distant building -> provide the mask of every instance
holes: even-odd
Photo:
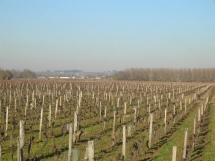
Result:
[[[45,79],[47,77],[40,76],[42,77],[38,77],[38,79]]]
[[[65,77],[61,76],[60,79],[70,79],[70,77]]]

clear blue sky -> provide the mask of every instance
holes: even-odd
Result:
[[[27,1],[18,0],[14,1],[2,0],[0,2],[0,67],[7,69],[22,69],[27,68],[35,71],[50,70],[78,69],[86,71],[98,71],[121,70],[132,67],[155,68],[159,67],[172,68],[191,68],[198,67],[202,68],[215,67],[215,0],[139,0],[133,1],[129,0],[110,0],[106,1],[98,0],[79,0],[75,1],[71,0],[66,1],[52,0],[43,0]]]

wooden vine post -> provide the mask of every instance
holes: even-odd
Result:
[[[69,141],[68,154],[68,161],[72,160],[71,159],[72,149],[72,137],[73,139],[72,132],[73,129],[72,128],[72,123],[70,123],[69,126]]]
[[[122,159],[125,161],[126,159],[126,127],[127,126],[123,125],[123,136],[122,140],[123,138],[122,151]]]
[[[188,128],[186,128],[185,131],[184,141],[183,154],[183,159],[186,159],[187,155],[186,156],[187,148],[187,142],[188,132]]]
[[[115,144],[115,138],[116,140],[115,136],[115,132],[116,120],[116,111],[114,110],[113,116],[114,114],[113,118],[114,116],[113,120],[113,124],[112,135],[112,146],[116,145]]]
[[[8,105],[6,108],[6,121],[5,134],[5,138],[7,136],[8,124]]]
[[[94,142],[92,141],[88,141],[88,160],[90,161],[94,161]]]
[[[149,148],[151,148],[152,142],[152,132],[153,118],[153,113],[151,113],[150,116],[150,121],[149,134]]]
[[[19,136],[17,139],[17,161],[23,161],[24,160],[23,155],[24,140],[25,139],[24,126],[24,121],[22,120],[20,120],[20,123]]]
[[[177,148],[177,146],[173,146],[172,161],[176,161]]]
[[[39,140],[41,140],[42,133],[42,129],[43,115],[43,106],[41,109],[40,121],[39,134]]]

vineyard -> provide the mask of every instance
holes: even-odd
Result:
[[[215,148],[214,144],[215,136],[215,87],[209,83],[147,82],[129,81],[91,81],[35,80],[13,80],[7,81],[0,81],[0,161],[14,160],[19,161],[41,160],[82,161],[86,160],[93,161],[116,161],[120,160],[131,161],[146,161],[155,160],[159,161],[194,160],[213,160],[215,156],[214,152]]]

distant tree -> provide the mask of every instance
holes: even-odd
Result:
[[[2,80],[4,76],[4,71],[1,67],[0,69],[0,80]]]
[[[112,76],[114,78],[112,79],[125,80],[134,80],[153,81],[167,81],[188,82],[214,82],[215,80],[215,68],[204,68],[184,69],[185,68],[178,69],[158,68],[154,69],[144,68],[132,68],[116,73]]]
[[[36,73],[28,69],[24,69],[24,70],[20,72],[20,77],[23,78],[37,78],[37,77]]]
[[[20,78],[20,71],[15,69],[12,69],[11,72],[13,74],[13,78]]]
[[[4,74],[3,79],[8,80],[12,79],[13,77],[13,75],[11,71],[10,70],[6,70],[5,72],[4,70]]]

